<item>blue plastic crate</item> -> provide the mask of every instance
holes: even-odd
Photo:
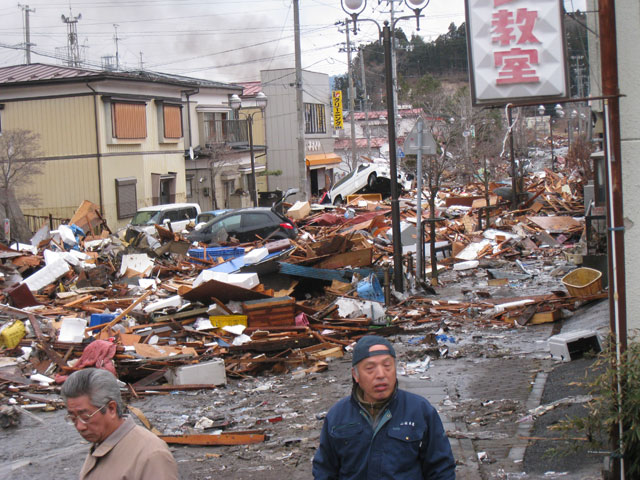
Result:
[[[245,254],[245,249],[242,247],[209,247],[205,249],[201,248],[191,249],[188,250],[187,255],[195,259],[204,259],[206,250],[206,259],[211,260],[216,259],[221,257],[225,260],[227,260],[241,256]]]

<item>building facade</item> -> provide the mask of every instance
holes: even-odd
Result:
[[[640,211],[637,207],[640,195],[640,92],[637,87],[640,76],[640,60],[635,49],[640,43],[640,3],[636,0],[615,0],[618,78],[620,95],[620,128],[623,195],[626,295],[627,328],[636,330],[640,329],[640,296],[634,294],[640,287],[640,257],[635,253],[640,242]],[[591,96],[601,95],[600,43],[598,21],[598,0],[589,0],[587,11],[592,13],[588,14],[590,31],[588,36],[591,76]],[[593,102],[592,108],[598,113],[600,120],[597,125],[602,125],[602,102]]]
[[[333,132],[330,121],[331,113],[329,75],[302,70],[304,114],[305,171],[301,171],[297,146],[298,136],[295,69],[261,70],[262,90],[269,99],[266,111],[266,142],[268,149],[267,169],[269,174],[267,178],[268,190],[285,190],[298,187],[301,176],[305,179],[307,191],[311,197],[318,196],[322,190],[330,188],[333,181],[334,167],[341,162],[341,157],[335,154]]]

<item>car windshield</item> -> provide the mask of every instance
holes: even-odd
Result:
[[[158,219],[159,219],[161,215],[161,211],[157,210],[149,210],[147,211],[140,211],[136,213],[131,222],[131,225],[142,225],[153,224],[158,223]]]
[[[204,223],[208,222],[214,218],[215,218],[215,215],[211,213],[203,213],[205,214],[200,214],[198,217],[198,223]]]
[[[356,170],[354,170],[352,171],[346,175],[336,183],[333,187],[334,188],[335,188],[343,184],[353,177],[356,173]]]

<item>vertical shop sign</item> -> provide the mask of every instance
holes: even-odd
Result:
[[[343,118],[342,95],[342,91],[338,90],[332,92],[333,113],[334,123],[334,129],[343,129]]]

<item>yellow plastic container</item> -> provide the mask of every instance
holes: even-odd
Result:
[[[574,270],[563,277],[562,281],[571,296],[583,298],[597,294],[602,290],[602,274],[600,271],[586,267],[582,267]]]
[[[24,337],[26,332],[24,323],[18,319],[11,325],[3,329],[0,333],[0,341],[6,348],[11,349],[15,348],[19,344],[20,340]]]
[[[217,316],[209,316],[212,326],[219,328],[227,326],[238,325],[242,325],[247,326],[247,315],[221,315]]]

